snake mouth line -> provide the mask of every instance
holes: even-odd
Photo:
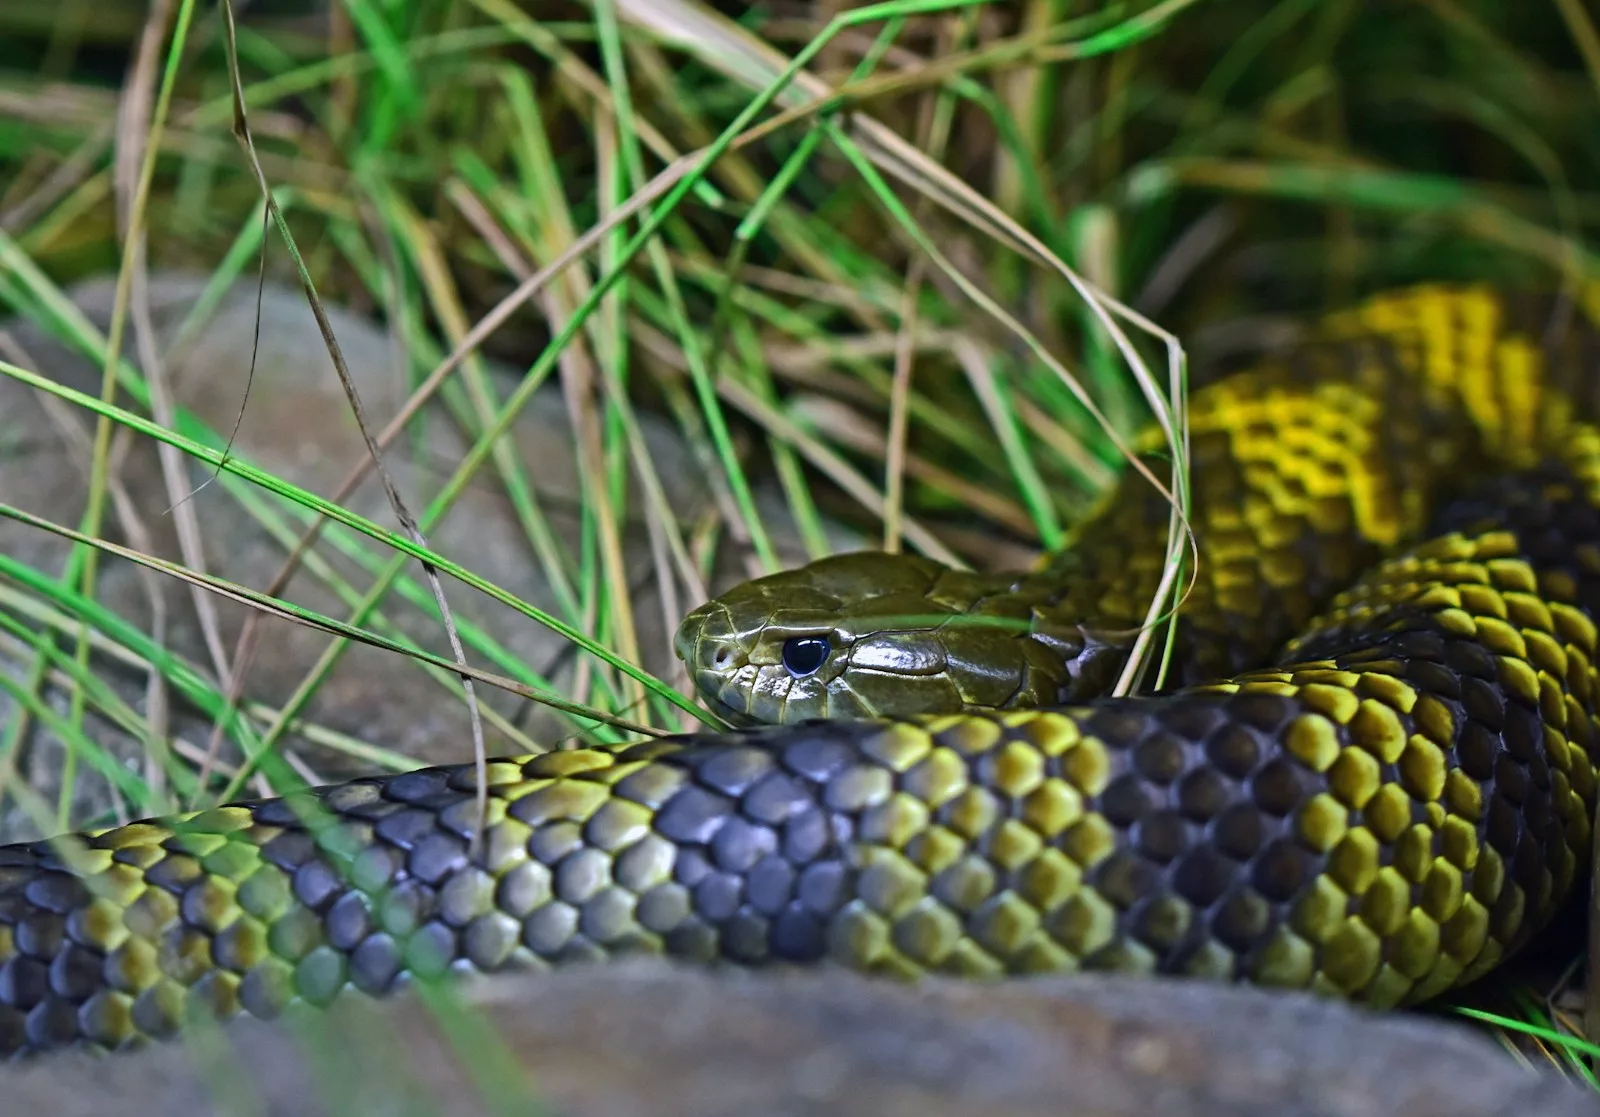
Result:
[[[728,724],[736,728],[756,728],[764,724],[761,720],[736,707],[729,704],[718,692],[714,692],[708,688],[700,688],[698,695],[703,705],[714,714]]]

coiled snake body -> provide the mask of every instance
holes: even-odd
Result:
[[[474,856],[475,772],[471,765],[423,770],[0,850],[0,1051],[23,1054],[75,1043],[114,1048],[174,1032],[192,1009],[272,1016],[297,999],[319,1005],[349,987],[381,995],[407,976],[561,963],[641,950],[744,964],[825,961],[896,976],[1119,969],[1308,988],[1385,1007],[1420,1001],[1484,973],[1522,945],[1587,878],[1594,779],[1600,543],[1600,344],[1592,328],[1477,288],[1425,287],[1380,297],[1330,319],[1292,357],[1220,380],[1192,397],[1193,518],[1201,558],[1182,616],[1171,690],[1129,698],[1103,698],[1159,578],[1170,507],[1146,479],[1130,473],[1065,554],[1024,577],[960,574],[917,559],[852,555],[744,586],[693,614],[679,645],[712,705],[751,722],[892,712],[900,721],[820,720],[491,762],[488,827]],[[1156,476],[1166,475],[1153,438],[1144,445]]]

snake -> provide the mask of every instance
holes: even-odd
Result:
[[[1147,691],[1118,685],[1171,557],[1170,435],[1157,424],[1130,446],[1136,460],[1060,548],[1027,571],[983,574],[900,553],[852,552],[742,583],[686,615],[675,641],[696,691],[734,727],[491,760],[484,780],[475,764],[422,768],[0,848],[0,1052],[19,1058],[68,1046],[113,1052],[178,1035],[196,1018],[263,1017],[462,973],[491,974],[649,954],[733,967],[822,965],[900,980],[936,974],[977,979],[1106,970],[1302,990],[1389,1010],[1424,1002],[1491,971],[1522,948],[1588,880],[1600,691],[1596,670],[1600,582],[1600,336],[1579,300],[1436,282],[1380,293],[1316,319],[1294,346],[1194,388],[1186,401],[1187,528],[1195,542],[1162,673]]]

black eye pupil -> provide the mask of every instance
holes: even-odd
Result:
[[[797,678],[802,678],[815,673],[825,663],[829,650],[828,640],[817,637],[795,637],[785,641],[782,650],[782,663],[791,675]]]

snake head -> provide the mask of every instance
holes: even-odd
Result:
[[[913,555],[860,552],[823,559],[798,568],[745,582],[689,613],[678,629],[674,643],[704,704],[735,725],[788,723],[810,718],[901,717],[1040,705],[1086,698],[1107,689],[1126,647],[1072,620],[1055,583],[1034,576],[974,574]]]

